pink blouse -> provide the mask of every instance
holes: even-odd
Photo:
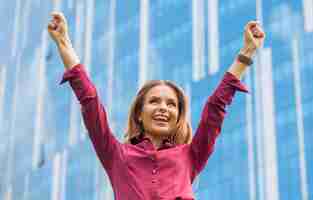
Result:
[[[222,123],[226,112],[225,107],[230,104],[236,91],[248,92],[247,88],[231,73],[226,72],[218,87],[208,99],[202,112],[201,119],[193,138],[191,144],[175,145],[164,140],[162,148],[156,149],[148,138],[134,138],[130,144],[125,144],[118,141],[114,136],[109,127],[105,109],[100,100],[93,84],[88,77],[82,64],[78,64],[71,69],[65,72],[61,84],[67,81],[69,81],[72,88],[81,105],[81,110],[85,124],[97,155],[111,182],[114,194],[116,200],[172,200],[176,199],[185,200],[191,200],[195,198],[192,189],[192,184],[195,178],[205,166],[209,157],[213,151],[214,147],[215,141],[221,130]]]

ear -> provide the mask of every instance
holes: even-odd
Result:
[[[142,120],[141,113],[139,113],[138,115],[137,113],[137,117],[135,114],[135,118],[137,118],[136,121],[141,122]]]
[[[142,121],[141,112],[138,117],[138,120],[141,124]]]

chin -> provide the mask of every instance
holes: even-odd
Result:
[[[171,132],[167,127],[157,127],[159,128],[155,128],[153,131],[153,133],[154,133],[161,136],[168,136],[172,133]]]

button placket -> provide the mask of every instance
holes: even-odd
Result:
[[[153,153],[150,157],[151,160],[155,163],[156,163],[156,155],[154,154]]]
[[[152,172],[153,176],[151,181],[153,184],[157,183],[157,179],[156,175],[158,166],[157,163],[156,156],[154,153],[151,157],[151,159],[153,163],[153,167]]]
[[[154,166],[153,164],[152,174],[155,175],[157,174],[158,165],[155,159],[154,162]]]

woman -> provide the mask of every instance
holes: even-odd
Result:
[[[108,123],[105,109],[100,101],[94,86],[89,79],[72,46],[68,33],[68,28],[66,20],[62,13],[54,12],[47,29],[57,46],[66,70],[61,83],[68,81],[80,103],[84,121],[95,150],[110,179],[116,200],[182,199],[187,200],[194,199],[192,188],[192,182],[204,167],[213,149],[215,141],[220,132],[225,113],[226,105],[229,105],[236,91],[248,92],[246,88],[239,80],[249,64],[253,64],[251,58],[264,41],[265,35],[258,22],[252,21],[246,25],[244,33],[244,46],[224,76],[222,81],[214,92],[208,99],[203,110],[200,122],[193,138],[191,132],[190,123],[187,118],[188,109],[186,97],[181,89],[169,81],[149,81],[140,89],[130,109],[125,143],[120,143],[111,132]]]

